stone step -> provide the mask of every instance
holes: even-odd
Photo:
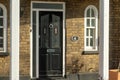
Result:
[[[39,80],[98,80],[98,76],[99,78],[98,73],[80,73],[78,74],[71,74],[67,75],[67,77],[66,78],[62,77],[50,77],[46,78],[46,77],[38,79]]]
[[[51,77],[53,78],[39,78],[39,80],[69,80],[67,78],[63,78],[59,77],[61,78],[55,77]]]

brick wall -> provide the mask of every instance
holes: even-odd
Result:
[[[110,5],[110,68],[118,68],[118,64],[120,61],[120,1],[118,0],[111,0],[110,3],[111,7]]]
[[[67,73],[85,72],[91,72],[96,71],[94,72],[98,71],[98,53],[97,55],[93,54],[87,55],[82,54],[84,50],[84,14],[85,8],[89,5],[93,5],[97,7],[98,9],[99,4],[98,0],[75,0],[73,1],[67,1],[66,4],[66,41],[67,39],[66,44],[66,58],[67,66],[66,64]],[[76,42],[71,41],[71,37],[74,36],[78,36],[78,41],[74,41]]]
[[[28,0],[21,0],[21,2],[20,2],[22,7],[24,7],[24,11],[22,15],[21,16],[21,17],[20,26],[21,24],[20,29],[20,74],[23,75],[30,75],[30,19],[31,21],[30,16],[30,1]]]
[[[84,12],[85,8],[89,5],[93,5],[97,7],[97,9],[99,5],[99,1],[97,0],[62,0],[51,0],[51,1],[56,2],[66,2],[66,70],[67,74],[71,73],[84,72],[97,72],[98,70],[98,54],[91,54],[87,55],[82,54],[84,50]],[[31,1],[27,0],[21,0],[21,6],[26,8],[25,9],[24,12],[20,19],[20,74],[23,75],[30,75],[30,15],[31,17],[30,13]],[[0,64],[1,62],[0,69],[0,75],[8,75],[9,71],[9,67],[10,61],[9,63],[10,59],[9,56],[3,57],[0,56]],[[10,36],[9,21],[9,17],[8,15],[8,52],[10,52]],[[9,5],[8,0],[2,0],[0,3],[2,3],[6,5],[7,6],[8,14],[9,15]],[[72,36],[78,36],[78,40],[74,42],[70,40]],[[49,1],[50,1],[50,0],[46,0]]]
[[[0,76],[10,75],[9,74],[9,70],[10,60],[10,56],[0,56]],[[7,29],[7,34],[8,32],[7,37],[7,42],[8,40],[7,45],[8,46],[7,51],[10,52],[10,37],[9,33],[10,33],[9,20],[9,16],[7,16],[7,20],[8,18],[7,23],[8,21],[7,26],[8,24]],[[8,0],[1,0],[0,3],[3,4],[4,4],[4,6],[8,9],[9,9],[9,5],[7,1]],[[9,15],[9,10],[7,10],[7,14]]]

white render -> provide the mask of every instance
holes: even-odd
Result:
[[[10,21],[11,35],[11,45],[10,60],[10,80],[19,80],[19,34],[20,36],[19,29],[20,31],[19,26],[20,21],[19,18],[20,20],[19,12],[20,8],[19,4],[20,4],[19,0],[10,0]]]
[[[100,57],[99,58],[99,68],[100,80],[109,80],[109,0],[100,0],[100,26],[99,24],[100,30],[100,40],[99,53]]]

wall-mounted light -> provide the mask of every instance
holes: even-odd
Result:
[[[77,41],[78,40],[78,36],[72,36],[71,39],[73,41]]]

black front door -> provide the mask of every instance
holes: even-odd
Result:
[[[62,36],[63,34],[62,35],[63,31],[62,33],[63,19],[63,13],[61,12],[56,12],[44,11],[40,11],[39,14],[39,75],[42,76],[58,76],[62,74]]]

